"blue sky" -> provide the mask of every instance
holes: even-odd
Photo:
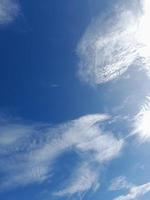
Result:
[[[149,123],[150,117],[150,41],[149,37],[150,31],[149,19],[150,4],[148,0],[119,0],[104,1],[100,0],[70,0],[60,1],[48,0],[44,1],[14,0],[0,0],[0,133],[0,199],[5,200],[31,199],[36,200],[75,200],[98,200],[102,199],[113,200],[135,200],[139,199],[146,200],[150,198],[150,162],[149,158],[150,144],[150,127]]]

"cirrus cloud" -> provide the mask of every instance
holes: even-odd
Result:
[[[29,184],[47,182],[55,171],[54,163],[65,151],[74,151],[81,156],[80,161],[81,164],[73,171],[67,185],[59,190],[54,194],[58,196],[83,192],[93,188],[98,184],[99,172],[99,167],[117,157],[120,153],[123,147],[124,141],[115,137],[112,133],[106,133],[100,129],[100,124],[110,118],[106,115],[97,114],[93,115],[87,115],[74,120],[53,126],[39,125],[9,124],[5,123],[0,126],[0,135],[2,138],[0,145],[0,172],[2,175],[1,184],[1,189],[28,185]],[[93,172],[93,165],[97,166],[95,171]]]
[[[17,16],[19,14],[20,8],[19,2],[16,0],[0,0],[0,25],[11,23]]]
[[[130,67],[135,64],[137,65],[146,71],[149,76],[150,72],[150,56],[149,52],[150,46],[149,33],[150,35],[149,16],[150,2],[147,0],[142,1],[134,1],[134,6],[131,7],[127,6],[117,6],[112,13],[102,15],[97,17],[89,26],[85,32],[79,43],[78,48],[78,54],[80,58],[79,69],[79,75],[81,79],[91,84],[99,84],[107,82],[117,78],[121,76]]]
[[[127,195],[123,195],[116,198],[113,200],[134,200],[144,196],[146,194],[150,192],[150,182],[146,183],[145,184],[131,187],[128,194]]]
[[[142,142],[150,141],[150,122],[149,124],[150,116],[150,97],[147,97],[146,103],[144,103],[144,104],[137,115],[135,116],[134,121],[133,127],[134,129],[132,134],[135,135],[137,135],[139,140],[142,144]]]

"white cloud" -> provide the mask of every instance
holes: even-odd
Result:
[[[119,153],[122,148],[123,144],[123,140],[117,140],[114,136],[110,134],[106,135],[101,134],[100,136],[98,133],[98,129],[97,132],[97,136],[95,137],[89,141],[83,141],[83,142],[78,144],[77,148],[82,152],[88,152],[86,151],[93,152],[94,152],[92,156],[96,161],[100,163],[105,163],[103,162],[109,161],[115,157],[118,156]]]
[[[88,154],[88,160],[86,161],[86,165],[81,165],[81,167],[75,171],[68,185],[70,185],[68,187],[54,194],[61,196],[62,195],[71,194],[69,195],[76,193],[86,191],[91,188],[92,189],[96,188],[96,187],[99,183],[98,182],[99,172],[96,170],[92,171],[91,166],[93,163],[97,163],[99,167],[103,164],[113,159],[118,156],[123,146],[123,141],[116,138],[111,134],[105,135],[103,134],[99,128],[99,126],[96,122],[92,128],[87,128],[85,132],[82,132],[82,130],[80,130],[79,134],[82,134],[76,138],[68,139],[74,143],[75,145],[75,149],[84,154]],[[84,121],[85,121],[86,118],[80,118]]]
[[[134,186],[130,189],[128,194],[127,195],[123,195],[116,198],[113,200],[134,200],[143,196],[149,192],[150,192],[150,182],[147,183],[142,185],[136,186]]]
[[[86,163],[86,164],[83,163],[77,170],[73,175],[71,179],[70,183],[68,187],[62,190],[55,193],[54,194],[58,196],[71,195],[75,193],[81,193],[87,191],[92,188],[93,190],[97,186],[99,175],[97,171],[96,170],[92,170],[90,165]]]
[[[111,134],[106,133],[101,130],[100,125],[101,122],[110,118],[106,115],[95,114],[97,115],[87,115],[71,121],[52,127],[43,126],[11,125],[5,124],[0,129],[0,135],[3,139],[0,145],[0,171],[3,175],[1,181],[1,188],[8,188],[35,183],[40,183],[50,178],[52,174],[52,172],[55,173],[54,162],[63,152],[70,150],[74,150],[81,155],[81,163],[87,163],[82,165],[73,172],[68,186],[58,192],[59,195],[68,194],[85,191],[93,187],[97,184],[97,179],[99,175],[98,171],[93,172],[91,169],[93,164],[100,166],[105,163],[118,156],[123,146],[123,141],[118,139]],[[84,185],[82,185],[84,181]]]
[[[129,183],[126,178],[127,177],[121,176],[120,176],[116,178],[111,181],[111,184],[109,188],[110,191],[114,191],[124,189],[128,189],[132,187],[134,185],[130,183]]]
[[[28,134],[33,131],[31,128],[31,127],[19,125],[11,124],[4,124],[0,126],[0,137],[1,135],[0,145],[9,145],[9,146],[14,144],[20,139],[26,136],[24,135],[27,134]]]
[[[9,23],[13,21],[17,16],[19,12],[20,8],[19,3],[17,0],[0,0],[0,25]]]
[[[139,1],[135,1],[135,6],[129,9],[129,7],[118,6],[115,10],[107,16],[106,15],[100,16],[90,24],[82,38],[79,44],[78,49],[78,53],[80,57],[79,70],[79,75],[81,79],[92,84],[99,84],[107,82],[119,77],[121,75],[132,65],[136,62],[145,69],[149,75],[150,69],[150,38],[149,40],[150,31],[149,20],[150,16],[149,14],[150,4],[148,0],[144,0],[143,3],[139,3]]]
[[[133,134],[137,135],[140,142],[150,141],[150,99],[148,96],[147,101],[142,107],[140,111],[135,117],[134,122],[134,127]]]

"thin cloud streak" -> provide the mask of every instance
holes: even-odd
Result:
[[[121,176],[120,176],[116,178],[111,181],[111,185],[109,187],[109,191],[115,191],[125,189],[129,189],[134,185],[130,183],[129,183],[126,178],[127,177]]]
[[[116,198],[113,200],[134,200],[144,196],[146,194],[150,192],[150,182],[147,183],[142,185],[134,186],[130,189],[128,194],[127,195],[123,195]]]
[[[93,190],[97,187],[99,179],[99,175],[98,171],[97,171],[93,169],[92,168],[89,163],[83,163],[76,171],[72,176],[69,185],[68,183],[68,187],[53,194],[56,196],[59,196],[72,195],[76,193],[80,193],[85,192],[91,189],[93,189]]]

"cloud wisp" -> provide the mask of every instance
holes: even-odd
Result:
[[[80,167],[75,171],[70,179],[70,183],[68,187],[59,191],[53,194],[57,196],[72,195],[76,193],[80,193],[79,194],[87,191],[91,189],[95,190],[96,186],[97,187],[99,180],[99,175],[98,171],[97,171],[90,166],[90,163],[82,163]]]
[[[5,188],[11,188],[36,183],[41,183],[50,179],[52,175],[55,171],[54,162],[58,159],[60,155],[67,151],[74,151],[81,156],[80,164],[76,169],[72,171],[72,175],[68,181],[68,186],[65,185],[65,188],[62,188],[54,194],[58,196],[77,193],[86,191],[95,187],[99,179],[99,170],[93,171],[93,164],[98,169],[102,165],[118,156],[122,149],[124,141],[115,137],[112,133],[106,133],[101,130],[100,124],[110,118],[106,115],[94,114],[96,115],[87,115],[65,123],[54,126],[44,126],[46,125],[38,126],[37,125],[11,124],[3,123],[0,128],[0,135],[2,139],[0,143],[0,172],[2,175],[1,184],[1,190]]]
[[[150,182],[146,183],[145,184],[131,187],[128,194],[126,195],[122,195],[114,199],[115,200],[134,200],[144,196],[146,194],[150,192]]]
[[[140,185],[135,185],[127,181],[127,178],[124,176],[119,176],[112,180],[110,187],[109,188],[108,187],[109,191],[115,191],[122,190],[124,189],[128,191],[129,192],[125,195],[122,195],[115,198],[113,199],[116,200],[132,200],[139,199],[139,198],[144,196],[146,194],[150,192],[150,182]]]
[[[18,0],[0,0],[0,25],[11,23],[17,16],[18,15],[20,10],[20,6]]]
[[[83,80],[93,85],[107,82],[117,78],[123,74],[129,67],[135,64],[145,69],[148,75],[150,74],[150,56],[149,52],[150,48],[150,42],[149,38],[150,32],[149,19],[150,15],[149,14],[150,4],[148,0],[142,1],[134,1],[134,6],[130,7],[121,5],[117,6],[112,13],[106,14],[99,16],[90,24],[85,33],[81,39],[79,43],[77,52],[80,58],[79,69],[79,77]]]
[[[109,188],[109,191],[115,191],[125,189],[129,189],[134,185],[130,183],[129,183],[126,178],[127,177],[121,176],[120,176],[116,178],[111,181],[111,184]]]
[[[135,117],[134,122],[134,129],[132,134],[135,135],[137,135],[140,142],[143,143],[143,142],[150,141],[150,121],[149,123],[150,117],[150,97],[147,97],[146,103],[144,104],[139,112]]]

